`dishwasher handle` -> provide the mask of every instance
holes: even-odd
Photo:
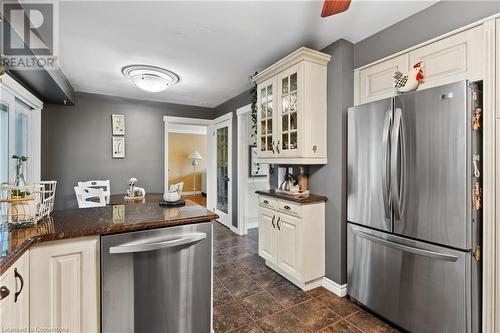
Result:
[[[110,254],[131,253],[142,252],[175,247],[192,243],[205,239],[208,235],[206,233],[199,232],[195,233],[184,234],[180,237],[164,239],[153,238],[153,239],[129,242],[116,246],[110,247],[109,252]]]

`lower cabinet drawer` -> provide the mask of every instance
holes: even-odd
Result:
[[[262,208],[263,207],[270,209],[276,209],[276,199],[271,198],[266,196],[259,196],[259,204]]]
[[[299,204],[292,203],[289,201],[284,201],[278,200],[277,203],[277,208],[276,208],[278,212],[287,214],[293,216],[297,217],[302,218],[302,206]]]

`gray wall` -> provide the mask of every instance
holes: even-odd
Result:
[[[238,226],[238,209],[237,205],[238,201],[238,194],[237,181],[238,177],[237,162],[237,119],[236,110],[251,103],[250,89],[240,94],[221,104],[214,109],[214,119],[230,112],[233,112],[232,131],[232,137],[233,141],[232,150],[232,225],[236,227]]]
[[[139,178],[139,186],[144,187],[147,192],[164,192],[164,130],[163,115],[213,119],[213,109],[164,103],[151,102],[85,93],[76,93],[76,106],[66,106],[46,104],[42,113],[42,179],[54,179],[58,181],[56,209],[72,208],[77,206],[73,188],[78,181],[94,179],[110,179],[112,193],[122,193],[126,191],[128,179],[134,177]],[[111,117],[113,113],[124,114],[126,130],[125,141],[126,159],[111,159]]]
[[[418,44],[489,16],[500,12],[500,1],[495,1],[441,1],[420,12],[413,15],[371,36],[355,44],[355,54],[354,67],[357,68],[367,64]]]
[[[354,45],[346,40],[339,40],[320,51],[331,55],[331,61],[328,66],[328,93],[327,144],[328,164],[323,166],[309,166],[309,187],[311,192],[326,195],[328,199],[326,206],[326,277],[340,284],[346,283],[346,170],[346,137],[347,109],[353,104],[353,68]]]

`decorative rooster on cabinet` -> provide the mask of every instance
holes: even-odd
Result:
[[[411,91],[416,90],[419,84],[424,78],[424,73],[422,67],[422,62],[419,62],[414,65],[412,70],[405,75],[400,71],[396,71],[393,76],[394,80],[394,86],[398,92],[402,93]]]

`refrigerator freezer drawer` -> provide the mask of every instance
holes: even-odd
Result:
[[[403,238],[348,224],[348,294],[375,312],[401,327],[412,332],[471,332],[471,258],[470,254]]]

